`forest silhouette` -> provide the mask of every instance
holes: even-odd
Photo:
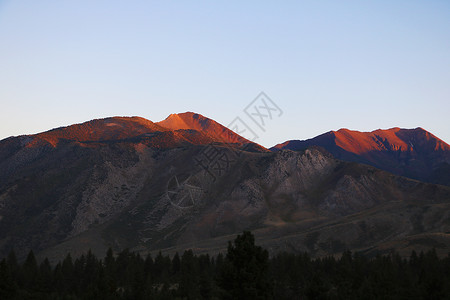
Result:
[[[23,263],[19,263],[14,251],[0,261],[0,299],[441,299],[450,296],[450,256],[439,258],[434,250],[418,254],[413,251],[408,259],[402,258],[397,254],[381,255],[369,258],[357,253],[346,251],[339,257],[312,258],[306,253],[297,254],[281,253],[269,258],[268,251],[255,244],[254,236],[249,231],[245,231],[232,242],[229,242],[227,253],[211,257],[207,254],[195,255],[192,250],[187,250],[180,256],[177,252],[172,258],[159,252],[154,258],[150,254],[144,257],[127,249],[115,254],[110,248],[103,259],[99,259],[91,251],[74,259],[69,253],[65,259],[54,266],[46,259],[39,263],[31,250]]]

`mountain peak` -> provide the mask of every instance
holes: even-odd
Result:
[[[183,112],[185,113],[171,114],[165,119],[162,121],[156,123],[163,127],[174,130],[187,129],[201,130],[203,129],[198,122],[194,121],[201,119],[201,120],[206,119],[210,120],[199,114],[191,112]]]
[[[221,126],[221,125],[216,122],[197,113],[191,112],[183,112],[185,113],[170,114],[165,120],[155,123],[163,127],[174,130],[185,129],[204,130],[206,129],[214,123]]]
[[[226,127],[213,120],[206,117],[200,114],[192,112],[183,112],[185,113],[171,114],[164,120],[154,124],[173,130],[187,130],[185,129],[197,130],[210,137],[217,142],[221,142],[235,144],[246,144],[251,142],[232,131]],[[265,148],[259,146],[263,149]]]
[[[33,148],[48,145],[56,148],[59,143],[64,141],[81,143],[85,145],[90,144],[117,141],[137,141],[136,139],[145,141],[155,147],[171,147],[185,143],[198,144],[218,143],[233,144],[233,147],[240,147],[245,146],[251,142],[213,120],[195,112],[185,112],[183,113],[171,114],[164,120],[156,123],[138,116],[128,117],[118,116],[96,119],[73,125],[52,129],[48,131],[36,134],[23,136],[17,139],[13,143],[21,144],[28,148]],[[263,147],[253,143],[252,149],[256,151],[268,151]]]
[[[367,164],[401,175],[422,180],[432,180],[433,172],[439,168],[444,164],[450,164],[450,146],[431,133],[420,127],[412,129],[407,129],[396,127],[388,129],[379,129],[369,132],[363,132],[351,130],[344,128],[326,133],[318,136],[314,138],[302,141],[298,140],[290,141],[274,146],[272,150],[288,149],[295,150],[301,150],[311,146],[321,146],[338,158],[344,160],[360,162]]]

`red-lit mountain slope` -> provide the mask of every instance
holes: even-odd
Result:
[[[254,231],[259,242],[273,253],[286,250],[295,252],[306,251],[318,256],[335,254],[347,249],[372,253],[396,250],[406,252],[434,247],[446,256],[450,240],[450,188],[408,179],[362,164],[338,160],[317,146],[298,152],[287,150],[275,152],[257,151],[258,144],[245,144],[245,140],[213,121],[196,114],[171,115],[165,122],[156,123],[140,118],[106,118],[55,129],[44,133],[10,138],[0,141],[0,260],[12,249],[23,259],[31,248],[38,254],[57,260],[64,258],[68,251],[75,255],[91,249],[99,256],[110,246],[117,252],[127,248],[142,252],[167,249],[181,252],[188,248],[213,254],[231,237],[245,229]],[[411,155],[407,166],[418,166],[425,152],[430,160],[436,158],[429,153],[446,153],[446,144],[432,143],[433,135],[394,131],[367,138],[365,134],[354,135],[349,131],[332,132],[333,140],[324,135],[323,140],[338,149],[349,149],[344,154],[380,161],[398,161],[379,154],[393,153],[400,162],[404,155]],[[236,136],[242,143],[223,142],[222,135],[224,131]],[[254,151],[248,151],[248,145],[253,145]]]
[[[225,143],[234,144],[238,144],[242,145],[251,143],[250,141],[237,134],[226,127],[222,125],[211,119],[205,117],[199,114],[189,112],[177,114],[170,114],[165,120],[155,123],[161,126],[167,128],[174,130],[185,129],[190,129],[200,131],[215,140]],[[265,149],[264,148],[260,146],[261,149]]]
[[[314,145],[323,147],[337,158],[349,161],[364,163],[386,170],[399,175],[435,183],[450,185],[450,146],[440,139],[429,132],[419,127],[414,129],[406,129],[394,128],[386,130],[377,130],[370,132],[362,132],[343,129],[336,131],[331,131],[308,140],[292,140],[277,145],[270,149],[276,151],[282,149],[301,150]]]

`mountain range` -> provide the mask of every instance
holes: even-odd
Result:
[[[311,139],[302,141],[298,140],[292,140],[274,146],[271,150],[276,151],[281,149],[302,150],[314,145],[323,147],[334,156],[339,159],[367,164],[406,177],[439,184],[450,185],[450,146],[423,128],[418,127],[414,129],[407,129],[393,128],[386,130],[377,130],[370,132],[362,132],[343,129],[328,132]]]
[[[53,260],[61,259],[68,251],[75,255],[89,249],[101,256],[109,246],[118,251],[129,248],[135,251],[149,252],[161,250],[170,253],[190,248],[197,252],[214,254],[224,250],[227,241],[243,230],[253,230],[258,242],[274,253],[282,250],[293,252],[307,251],[316,256],[335,254],[350,249],[371,255],[395,250],[406,255],[413,249],[421,250],[433,247],[441,254],[447,254],[450,243],[450,146],[422,128],[378,130],[367,133],[344,129],[329,132],[306,141],[290,141],[277,145],[269,150],[242,137],[216,122],[199,114],[189,112],[171,115],[163,121],[155,123],[139,117],[112,117],[55,129],[38,134],[12,137],[0,141],[0,256],[5,256],[13,247],[19,256],[24,256],[30,249]]]

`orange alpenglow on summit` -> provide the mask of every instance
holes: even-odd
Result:
[[[344,129],[328,132],[311,139],[305,140],[292,140],[277,145],[271,148],[272,151],[277,151],[282,149],[299,150],[305,149],[311,146],[319,146],[324,148],[334,156],[339,159],[363,163],[400,175],[431,182],[446,184],[436,179],[439,173],[449,169],[450,153],[450,146],[446,143],[429,132],[420,127],[413,129],[403,129],[397,127],[385,130],[380,129],[370,132],[363,132]]]

